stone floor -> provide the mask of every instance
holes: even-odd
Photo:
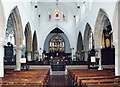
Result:
[[[70,86],[67,80],[67,76],[63,75],[51,75],[48,83],[48,87],[73,87],[71,86]]]

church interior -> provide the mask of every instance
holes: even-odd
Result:
[[[119,59],[120,53],[120,40],[119,36],[120,18],[119,14],[120,12],[120,0],[21,0],[0,0],[0,86],[3,87],[119,87],[120,85],[120,57]]]

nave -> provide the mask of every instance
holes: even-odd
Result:
[[[94,64],[98,70],[102,70],[104,65],[113,65],[115,69],[115,76],[120,76],[120,70],[119,66],[120,66],[119,62],[120,60],[119,56],[120,52],[118,48],[120,41],[118,37],[118,20],[120,16],[118,16],[119,6],[119,0],[115,0],[112,2],[105,0],[106,1],[101,3],[93,0],[80,0],[71,2],[66,2],[59,0],[55,0],[51,1],[47,0],[44,3],[43,0],[38,0],[37,2],[29,0],[26,3],[26,0],[22,2],[18,0],[18,2],[7,2],[4,0],[0,0],[0,22],[1,28],[0,33],[1,31],[0,42],[0,56],[1,54],[0,61],[0,77],[4,77],[4,70],[6,66],[15,66],[14,69],[20,72],[24,68],[23,64],[28,66],[27,68],[32,65],[46,65],[50,66],[52,64],[54,67],[54,62],[58,63],[64,61],[66,65],[77,65],[81,66],[84,65],[88,65],[88,68],[94,68],[90,66]]]
[[[51,1],[47,0],[21,0],[17,0],[17,2],[13,0],[10,1],[6,0],[0,0],[0,77],[1,78],[0,84],[4,87],[65,87],[109,87],[119,87],[120,85],[120,53],[119,49],[120,45],[120,39],[118,33],[120,30],[118,26],[119,25],[120,16],[117,14],[120,13],[120,0],[99,0],[105,2],[101,2],[94,0],[73,0],[73,2],[63,2],[68,0],[55,0]],[[112,68],[108,67],[112,65]]]

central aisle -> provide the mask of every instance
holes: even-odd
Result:
[[[67,76],[63,75],[51,75],[48,83],[48,87],[71,87],[68,82],[67,80]]]

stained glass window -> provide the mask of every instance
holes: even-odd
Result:
[[[50,41],[49,48],[50,52],[55,52],[56,51],[63,52],[64,50],[64,41],[61,37],[57,36],[55,37],[53,37]]]
[[[67,17],[67,14],[65,10],[61,9],[60,10],[57,6],[55,9],[49,9],[48,12],[48,20],[51,21],[52,19],[55,20],[66,21]],[[53,15],[53,16],[52,17],[52,15]],[[53,17],[55,18],[52,18]]]
[[[55,11],[55,20],[59,20],[60,16],[60,12],[58,8],[56,8]]]
[[[62,18],[64,22],[65,20],[65,14],[66,13],[62,12]]]
[[[51,16],[52,12],[50,8],[48,11],[48,18],[50,22],[51,20]]]

